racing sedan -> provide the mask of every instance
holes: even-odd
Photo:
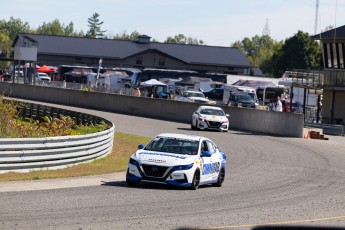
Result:
[[[229,115],[224,113],[224,112],[221,108],[213,106],[201,106],[193,113],[192,118],[191,125],[191,129],[209,129],[222,131],[227,132],[229,128],[229,118],[228,120]]]
[[[137,185],[142,181],[154,183],[159,183],[188,188],[195,190],[201,185],[208,184],[212,184],[215,186],[221,187],[225,177],[226,163],[226,155],[218,148],[214,142],[207,138],[199,136],[191,135],[168,133],[163,133],[153,138],[146,146],[142,145],[138,145],[138,150],[129,158],[126,180],[127,184],[133,186]]]

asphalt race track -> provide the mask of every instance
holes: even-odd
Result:
[[[78,109],[110,119],[116,124],[116,131],[152,137],[163,132],[173,132],[202,135],[211,138],[228,156],[225,182],[221,188],[206,186],[194,191],[186,190],[160,185],[142,184],[138,187],[127,187],[124,178],[94,186],[0,193],[0,229],[164,229],[253,229],[258,226],[300,226],[345,227],[345,137],[328,136],[330,140],[316,140],[280,137],[276,137],[231,130],[227,133],[208,131],[192,131],[189,124],[184,124],[82,109]]]

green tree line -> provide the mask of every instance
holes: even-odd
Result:
[[[240,41],[237,41],[230,45],[231,46],[239,48],[247,58],[252,65],[261,69],[265,76],[274,77],[280,77],[286,70],[299,69],[316,69],[320,68],[321,58],[321,52],[319,44],[311,38],[309,34],[298,30],[298,32],[284,41],[276,41],[267,35],[256,35],[251,38],[246,37]],[[87,19],[89,30],[85,32],[81,30],[76,30],[72,21],[66,25],[57,19],[47,23],[45,22],[37,28],[31,28],[28,22],[23,22],[22,20],[11,17],[8,21],[4,20],[0,20],[0,50],[11,52],[11,45],[18,33],[25,33],[49,35],[70,36],[78,37],[101,38],[128,40],[136,40],[141,33],[135,31],[128,33],[125,31],[116,34],[112,37],[108,37],[104,34],[108,31],[101,29],[103,24],[98,13],[94,13],[91,17]],[[198,45],[205,45],[204,41],[196,38],[186,36],[183,34],[167,37],[164,43]],[[151,42],[158,42],[154,37]],[[5,64],[0,62],[0,68]]]

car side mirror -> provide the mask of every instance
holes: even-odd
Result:
[[[211,157],[212,154],[208,151],[204,151],[201,153],[201,157]]]
[[[230,115],[228,114],[226,114],[226,117],[230,117]]]
[[[144,149],[145,146],[143,144],[139,144],[138,147],[139,151],[141,149]]]

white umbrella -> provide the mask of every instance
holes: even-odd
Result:
[[[163,85],[167,85],[155,79],[151,79],[144,82],[142,82],[141,81],[140,86],[146,87],[151,86]]]

